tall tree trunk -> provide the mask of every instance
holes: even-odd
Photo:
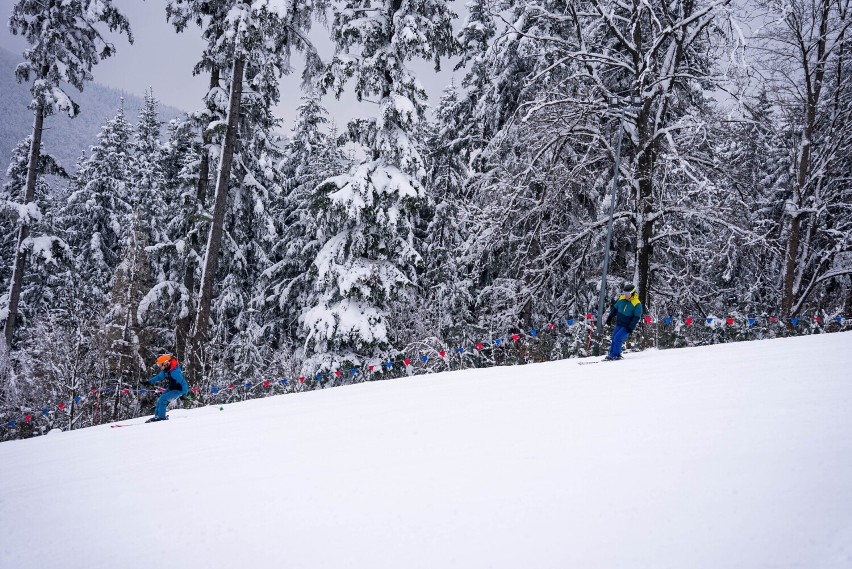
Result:
[[[650,274],[653,255],[654,223],[653,179],[655,164],[656,143],[652,141],[651,126],[646,104],[637,115],[637,125],[639,148],[637,159],[636,173],[638,185],[637,216],[638,225],[637,230],[638,235],[636,257],[638,282],[635,283],[638,289],[640,300],[647,310],[651,303],[650,284]]]
[[[221,245],[231,169],[236,142],[245,62],[242,57],[236,57],[233,63],[227,126],[218,173],[213,214],[203,266],[194,336],[195,352],[206,339],[210,316],[214,285]]]
[[[23,222],[20,228],[17,241],[16,258],[10,286],[9,297],[8,315],[5,324],[4,334],[7,348],[11,351],[12,343],[16,324],[19,302],[27,256],[27,252],[23,247],[23,243],[29,237],[30,229],[28,222]],[[29,156],[27,179],[24,198],[24,206],[33,201],[40,157],[40,153],[44,118],[44,107],[40,104],[35,112],[33,131]]]
[[[788,236],[785,260],[785,265],[782,283],[781,315],[788,317],[791,315],[794,291],[794,283],[797,263],[798,261],[798,252],[801,230],[801,217],[795,213],[790,222],[790,232]]]
[[[793,316],[793,308],[798,287],[796,282],[799,262],[799,251],[803,213],[798,210],[803,206],[807,188],[813,137],[815,131],[817,107],[820,99],[828,56],[827,49],[827,37],[830,14],[830,0],[819,0],[813,8],[819,19],[819,33],[814,39],[803,36],[802,30],[796,28],[800,62],[802,66],[805,96],[804,121],[801,148],[798,158],[793,207],[796,208],[790,214],[790,232],[787,244],[785,264],[782,284],[781,314],[787,317]],[[810,40],[815,40],[816,53],[815,60],[811,62],[811,54],[814,48]]]
[[[198,363],[194,357],[190,340],[190,329],[196,313],[194,299],[190,298],[187,303],[187,311],[185,316],[178,318],[175,331],[176,343],[176,357],[184,359],[184,369],[187,373],[188,380],[194,376],[194,371]],[[212,134],[206,127],[202,134],[203,148],[199,168],[199,175],[196,190],[196,210],[202,210],[205,206],[209,184],[210,158],[210,145],[212,141]],[[197,258],[191,254],[187,257],[183,279],[184,288],[190,295],[194,295],[195,289],[195,273],[197,266]],[[217,67],[211,71],[210,88],[211,90],[219,86],[220,75]],[[191,248],[194,250],[201,243],[193,243]]]

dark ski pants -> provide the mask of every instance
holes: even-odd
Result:
[[[616,326],[613,331],[611,345],[608,354],[610,358],[614,358],[618,356],[622,353],[623,342],[626,340],[630,333],[627,329],[621,326]]]
[[[160,395],[157,401],[155,411],[155,416],[163,420],[166,416],[166,409],[169,403],[184,394],[184,392],[180,390],[168,390]]]

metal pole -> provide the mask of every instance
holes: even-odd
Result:
[[[621,146],[624,128],[624,108],[620,108],[620,115],[619,132],[616,144],[615,153],[615,165],[612,183],[610,208],[605,251],[603,260],[601,282],[599,295],[596,334],[596,341],[594,346],[593,355],[599,356],[603,337],[603,325],[606,296],[606,284],[608,272],[614,213],[620,165],[620,156]]]

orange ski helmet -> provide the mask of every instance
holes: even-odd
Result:
[[[169,354],[164,354],[159,356],[156,361],[158,366],[162,366],[165,362],[166,363],[170,362],[170,367],[169,371],[170,371],[176,368],[178,364],[178,360]]]

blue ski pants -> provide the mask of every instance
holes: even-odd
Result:
[[[616,326],[613,331],[611,345],[608,353],[609,357],[614,358],[620,355],[622,351],[623,342],[626,340],[630,333],[627,329],[621,326]]]
[[[183,395],[183,391],[179,390],[168,390],[160,395],[157,401],[155,411],[155,416],[163,420],[166,416],[166,409],[169,403]]]

